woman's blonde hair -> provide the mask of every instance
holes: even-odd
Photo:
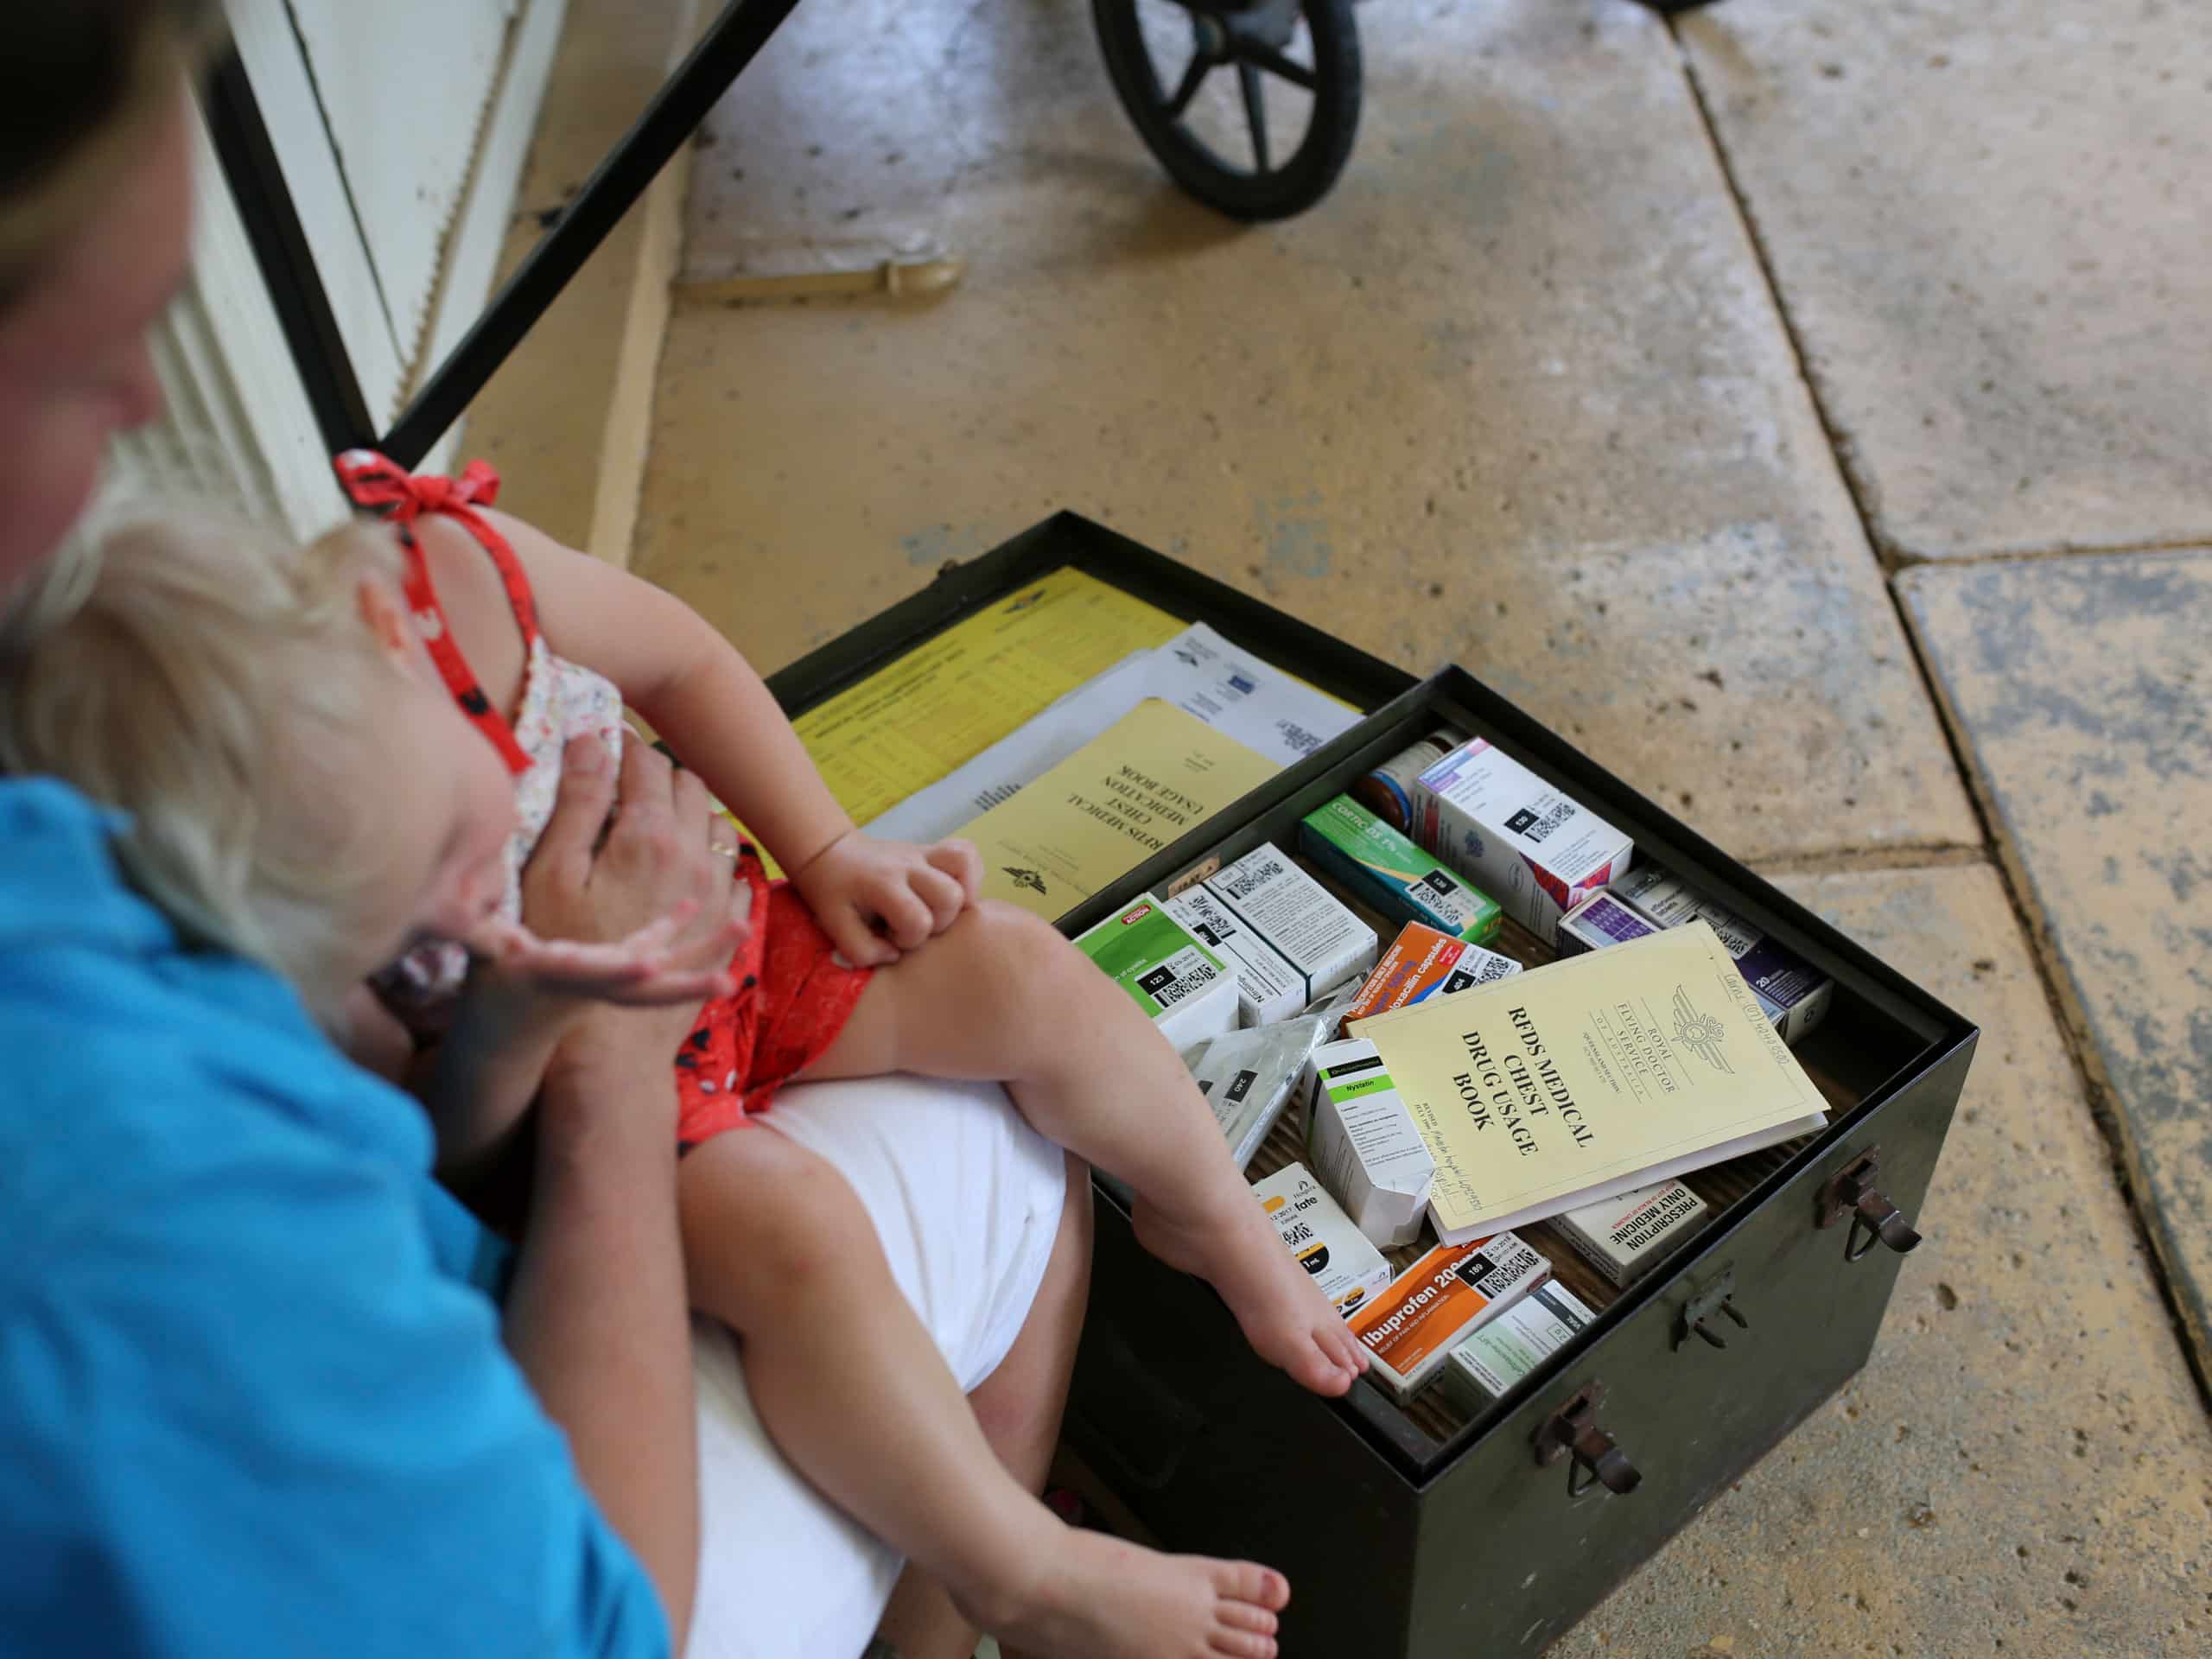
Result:
[[[220,14],[213,0],[22,0],[8,7],[5,48],[0,48],[0,309],[34,283],[41,267],[112,193],[115,180],[137,164],[152,136],[175,109],[186,73],[205,57],[218,35]]]
[[[194,941],[253,958],[289,980],[326,1019],[357,972],[363,900],[382,870],[374,833],[378,705],[400,688],[400,669],[360,611],[360,583],[395,576],[398,556],[387,531],[351,525],[303,550],[252,526],[186,509],[75,538],[13,597],[0,623],[0,772],[54,775],[130,819],[115,845],[125,874]]]

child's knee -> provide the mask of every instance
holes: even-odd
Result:
[[[751,1125],[727,1132],[698,1147],[684,1159],[682,1215],[687,1258],[696,1274],[706,1269],[748,1301],[817,1294],[825,1282],[855,1271],[864,1257],[880,1254],[869,1217],[842,1174],[820,1156],[765,1126]]]
[[[963,920],[972,920],[969,949],[979,960],[981,983],[1002,988],[1007,995],[1064,999],[1077,981],[1075,971],[1089,965],[1052,925],[1017,906],[984,899]]]

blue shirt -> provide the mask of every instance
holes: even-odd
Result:
[[[134,1655],[582,1656],[665,1654],[669,1631],[649,1580],[583,1491],[565,1445],[502,1348],[492,1287],[502,1264],[493,1241],[430,1180],[431,1136],[418,1105],[340,1057],[283,983],[236,958],[185,949],[163,918],[122,881],[107,848],[114,823],[60,785],[0,781],[0,1653]]]

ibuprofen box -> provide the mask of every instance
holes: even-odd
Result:
[[[1255,931],[1304,977],[1300,1007],[1374,966],[1378,943],[1375,932],[1277,847],[1265,844],[1205,882],[1205,890],[1234,917]]]
[[[1253,1185],[1253,1191],[1295,1258],[1313,1278],[1341,1316],[1350,1319],[1391,1282],[1389,1265],[1304,1166],[1294,1163]]]
[[[1410,1243],[1419,1236],[1435,1167],[1426,1143],[1371,1042],[1352,1038],[1317,1048],[1309,1064],[1308,1150],[1316,1172],[1370,1241],[1385,1249]]]
[[[1124,990],[1179,1050],[1232,1030],[1237,1023],[1238,994],[1235,979],[1221,959],[1205,948],[1155,899],[1148,895],[1075,939],[1077,946]]]
[[[1512,916],[1547,944],[1557,944],[1560,918],[1589,895],[1628,872],[1635,848],[1626,835],[1482,738],[1475,738],[1420,775],[1419,785],[1423,841],[1448,865],[1481,884]]]
[[[1238,989],[1240,1023],[1248,1027],[1274,1023],[1296,1015],[1307,1003],[1303,973],[1256,931],[1236,918],[1201,885],[1164,901],[1166,911],[1197,939],[1230,964]]]
[[[1793,1045],[1819,1025],[1828,1009],[1834,982],[1724,904],[1694,890],[1670,871],[1647,864],[1616,883],[1614,893],[1661,928],[1672,928],[1701,918],[1713,927],[1785,1043]]]
[[[1479,944],[1495,937],[1503,915],[1497,901],[1451,871],[1445,864],[1356,800],[1339,795],[1303,818],[1300,830],[1301,848],[1319,867],[1392,921],[1420,924]]]
[[[1550,1263],[1516,1235],[1508,1230],[1458,1246],[1438,1246],[1398,1277],[1351,1326],[1372,1360],[1368,1377],[1401,1402],[1412,1398],[1441,1370],[1452,1349],[1478,1325],[1503,1313],[1550,1275]]]
[[[1447,995],[1520,973],[1522,965],[1511,958],[1419,924],[1408,924],[1387,950],[1343,1016],[1344,1023],[1418,1003],[1433,995]]]

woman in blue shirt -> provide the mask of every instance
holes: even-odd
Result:
[[[596,1009],[565,1046],[541,1100],[529,1224],[509,1253],[429,1180],[429,1131],[414,1102],[345,1064],[282,983],[249,963],[187,941],[122,878],[109,847],[114,823],[79,795],[42,779],[0,779],[0,1211],[11,1245],[0,1257],[0,1651],[128,1654],[663,1654],[680,1648],[693,1609],[700,1527],[693,1363],[677,1241],[671,1055],[689,1028],[689,1010]],[[184,279],[190,219],[186,66],[215,8],[205,0],[35,0],[12,10],[0,70],[0,601],[83,512],[109,438],[160,410],[145,333]],[[547,937],[611,940],[697,896],[703,935],[729,887],[699,798],[658,766],[578,772],[529,878],[528,921]],[[1056,1430],[1086,1278],[1083,1206],[1057,1207],[1058,1168],[1039,1269],[998,1275],[1014,1318],[975,1396],[1001,1452],[1039,1479]],[[884,1624],[910,1659],[959,1650],[966,1638],[938,1591],[907,1584]],[[766,1598],[732,1610],[721,1650],[772,1652],[732,1633],[785,1618]]]

